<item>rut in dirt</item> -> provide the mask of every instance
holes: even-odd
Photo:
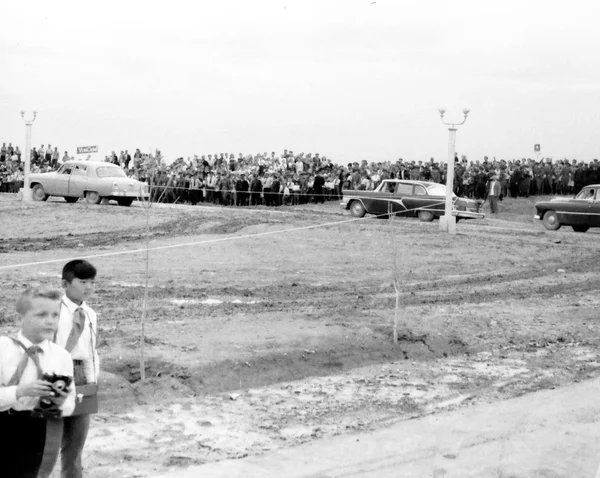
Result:
[[[210,394],[271,385],[279,383],[304,379],[308,377],[335,375],[361,367],[394,361],[413,360],[424,361],[469,353],[469,346],[457,337],[445,338],[431,337],[426,334],[416,335],[408,332],[399,337],[398,344],[393,345],[389,332],[384,329],[368,340],[354,340],[346,342],[339,342],[318,350],[297,350],[259,355],[247,361],[225,360],[195,367],[183,367],[175,363],[149,357],[146,361],[146,377],[165,377],[174,378],[190,389],[199,394]],[[138,358],[131,358],[115,362],[105,361],[103,368],[109,372],[125,377],[131,384],[140,381],[140,371]]]

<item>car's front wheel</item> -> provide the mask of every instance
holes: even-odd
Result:
[[[575,232],[584,233],[588,231],[589,227],[590,226],[580,225],[573,225],[572,227]]]
[[[545,228],[549,230],[558,230],[561,226],[557,215],[555,211],[550,210],[545,212],[544,216],[542,221]]]
[[[360,201],[353,201],[350,207],[350,211],[352,216],[360,218],[365,216],[366,212],[366,210],[363,205]]]
[[[434,219],[434,213],[431,211],[426,210],[422,210],[418,212],[418,217],[420,221],[425,222],[432,222]]]
[[[93,191],[89,191],[85,193],[85,198],[88,204],[98,204],[100,203],[102,198],[100,196],[97,192]]]
[[[32,189],[32,196],[33,200],[38,201],[46,201],[49,197],[45,192],[44,187],[40,184],[36,184]]]

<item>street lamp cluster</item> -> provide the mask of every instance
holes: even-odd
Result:
[[[31,127],[37,116],[37,110],[32,110],[32,116],[26,119],[26,111],[21,110],[20,114],[26,126],[25,160],[24,169],[24,182],[23,187],[21,190],[21,197],[23,202],[31,201],[32,198],[29,177],[30,171],[31,138]]]
[[[445,122],[444,117],[446,110],[440,107],[439,112],[443,124],[449,126],[448,160],[447,167],[446,197],[445,202],[445,215],[440,217],[440,223],[439,227],[442,232],[447,232],[450,234],[456,234],[456,217],[452,214],[454,175],[455,143],[457,127],[465,123],[470,110],[468,109],[463,109],[463,119],[460,123],[456,122]]]

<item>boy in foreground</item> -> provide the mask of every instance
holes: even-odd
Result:
[[[97,397],[94,388],[98,381],[99,367],[99,359],[96,349],[96,340],[97,320],[95,312],[84,302],[92,292],[97,271],[92,264],[84,260],[73,260],[64,266],[62,272],[62,285],[64,292],[61,302],[59,326],[55,342],[66,349],[73,359],[74,369],[74,379],[78,399],[83,390],[92,388],[92,394],[83,396],[72,416],[64,418],[64,428],[61,452],[61,478],[79,478],[83,477],[82,454],[89,429],[91,414],[97,412]]]
[[[48,476],[56,461],[62,428],[62,416],[70,415],[75,406],[75,388],[71,385],[63,390],[54,390],[50,382],[41,378],[45,374],[54,374],[73,378],[73,363],[69,354],[61,347],[52,342],[58,325],[61,295],[57,291],[38,289],[27,289],[20,296],[15,307],[21,318],[21,328],[16,337],[0,337],[0,475],[13,478],[32,478]],[[55,411],[52,418],[32,415],[32,411],[41,407],[41,399]]]

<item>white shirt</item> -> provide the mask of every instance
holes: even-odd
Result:
[[[66,295],[62,297],[59,322],[56,339],[56,343],[62,347],[66,347],[67,342],[73,326],[73,315],[76,309],[81,307],[85,313],[86,317],[85,325],[77,343],[71,351],[71,356],[73,360],[83,360],[84,373],[87,383],[97,383],[100,369],[99,363],[99,359],[96,348],[97,318],[95,312],[84,302],[79,306],[72,302]]]
[[[38,404],[40,398],[34,397],[22,397],[18,399],[16,395],[17,386],[6,386],[15,372],[25,352],[21,347],[8,337],[0,337],[0,411],[6,411],[12,408],[17,411],[33,410]],[[44,351],[38,355],[41,368],[45,373],[63,375],[73,377],[73,363],[70,356],[65,349],[54,343],[45,340],[37,345]],[[33,360],[29,359],[19,383],[28,383],[38,379],[38,373],[37,368]],[[75,388],[74,383],[70,388],[67,398],[60,408],[65,416],[71,415],[75,407]],[[17,337],[28,349],[33,344],[19,332]]]

